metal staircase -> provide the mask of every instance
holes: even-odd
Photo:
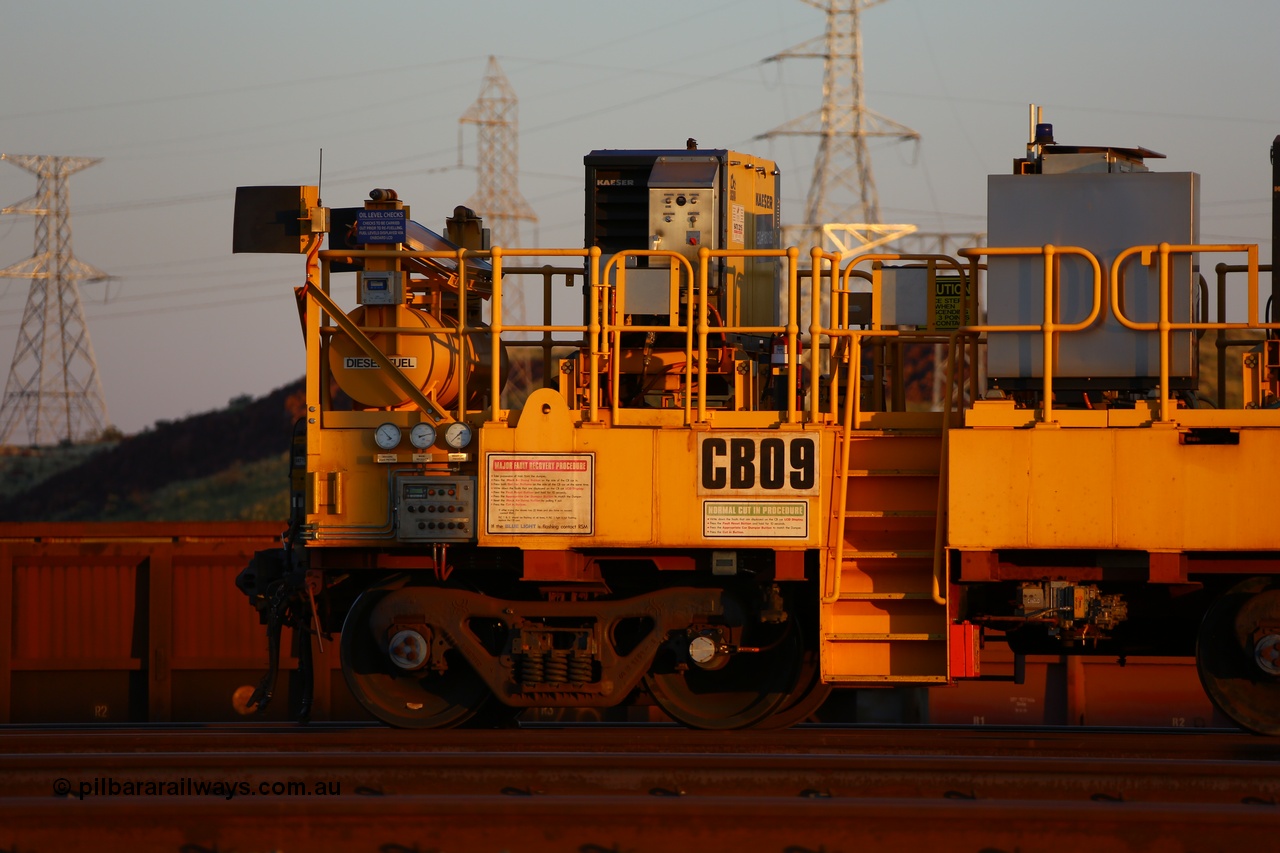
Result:
[[[821,608],[822,676],[826,682],[852,684],[901,684],[946,682],[948,619],[946,604],[939,601],[935,585],[935,548],[938,543],[939,471],[943,437],[936,431],[851,431],[846,428],[840,442],[843,451],[837,462]]]

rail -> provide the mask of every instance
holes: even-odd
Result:
[[[833,837],[876,839],[869,849],[1041,849],[1049,837],[1059,849],[1152,850],[1267,849],[1275,838],[1275,759],[1265,744],[1239,745],[1239,734],[1035,731],[1030,734],[950,728],[800,730],[721,739],[708,732],[601,730],[432,731],[430,739],[402,730],[239,730],[221,726],[204,732],[100,731],[88,736],[5,733],[0,741],[0,818],[9,850],[260,849],[287,835],[295,847],[318,853],[350,850],[353,837],[375,826],[382,849],[518,849],[523,851],[681,849],[726,853],[752,849],[823,850]]]

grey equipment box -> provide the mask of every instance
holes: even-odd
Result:
[[[1059,335],[1054,374],[1056,389],[1147,390],[1158,385],[1160,348],[1158,333],[1134,331],[1123,326],[1111,313],[1107,278],[1111,263],[1120,252],[1135,245],[1192,244],[1199,242],[1199,175],[1195,173],[1087,172],[1062,174],[993,175],[988,178],[989,247],[1057,245],[1086,248],[1098,258],[1103,270],[1103,309],[1094,325],[1083,331]],[[1043,258],[1038,256],[990,258],[987,279],[988,323],[995,325],[1042,324],[1044,317]],[[1039,389],[1043,378],[1043,338],[1039,332],[990,334],[988,348],[989,384],[1006,390]],[[1057,323],[1082,321],[1090,312],[1092,293],[1092,269],[1083,257],[1062,257]],[[1155,322],[1159,311],[1158,271],[1134,258],[1126,264],[1124,313],[1132,321]],[[1170,320],[1177,322],[1192,321],[1196,270],[1189,255],[1176,255],[1171,263],[1172,293]],[[1195,370],[1194,332],[1186,331],[1171,334],[1170,383],[1173,388],[1191,387]]]

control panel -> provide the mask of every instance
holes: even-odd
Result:
[[[385,271],[363,271],[358,274],[359,286],[359,303],[366,305],[398,305],[404,303],[404,272],[395,270]]]
[[[698,250],[704,246],[710,249],[721,248],[718,234],[719,224],[716,212],[719,202],[717,190],[719,163],[714,156],[664,156],[657,158],[649,179],[649,228],[651,245],[647,248],[681,252],[697,270]],[[650,266],[668,266],[670,262],[662,259],[650,259]]]
[[[453,541],[474,539],[476,534],[476,479],[472,477],[440,477],[402,476],[397,479],[395,512],[397,521],[398,539],[410,541]]]

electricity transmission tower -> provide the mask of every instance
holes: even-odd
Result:
[[[78,281],[108,281],[110,275],[73,257],[67,177],[101,161],[93,158],[5,154],[0,157],[37,176],[37,190],[34,196],[0,210],[0,214],[24,214],[36,216],[34,254],[30,258],[0,270],[0,277],[32,279],[0,411],[0,444],[8,443],[19,422],[25,426],[27,444],[36,445],[88,440],[98,437],[108,424],[107,409],[79,293]]]
[[[920,134],[869,109],[864,100],[861,12],[886,0],[800,0],[827,13],[825,33],[766,60],[773,61],[789,58],[819,58],[824,61],[823,98],[820,108],[757,137],[794,136],[817,136],[819,141],[802,224],[787,227],[787,244],[820,245],[846,256],[860,253],[915,230],[915,225],[881,225],[878,196],[872,172],[868,140],[879,136],[917,142]]]
[[[536,222],[537,216],[518,190],[518,99],[495,57],[490,56],[480,95],[460,119],[460,125],[473,124],[477,126],[477,191],[466,204],[484,218],[490,229],[492,244],[506,248],[518,245],[520,220]]]
[[[518,99],[495,57],[490,56],[480,95],[460,119],[460,125],[474,124],[477,128],[477,190],[466,204],[483,217],[490,230],[492,245],[510,248],[519,245],[519,227],[521,220],[536,223],[536,215],[518,188]],[[508,382],[516,405],[523,400],[531,385],[530,361],[523,350],[514,350]],[[525,297],[521,286],[512,286],[503,290],[503,322],[508,325],[520,325],[526,321]]]

